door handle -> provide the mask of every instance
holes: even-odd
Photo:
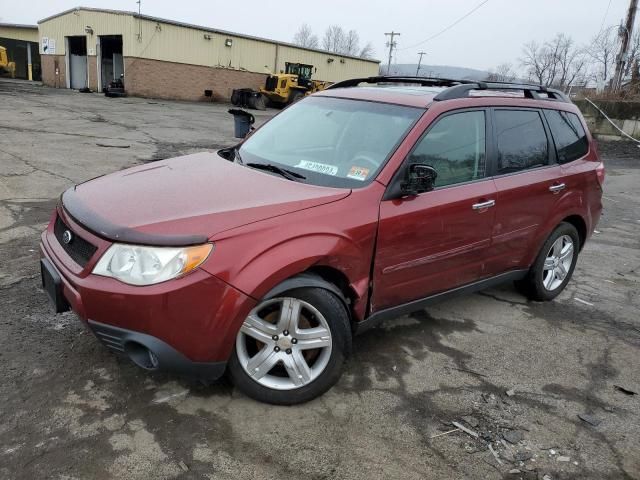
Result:
[[[550,191],[555,194],[556,193],[558,193],[566,188],[566,185],[563,183],[559,183],[561,184],[556,184],[549,187],[549,191]]]
[[[486,201],[480,202],[472,205],[473,210],[480,210],[492,207],[495,205],[495,200],[488,200]]]

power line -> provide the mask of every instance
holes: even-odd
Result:
[[[598,35],[602,32],[610,7],[612,0],[609,0],[608,4],[606,9],[602,20],[600,29],[598,33]]]
[[[405,50],[416,47],[425,43],[439,36],[455,26],[462,21],[472,14],[488,2],[490,0],[484,0],[479,4],[471,10],[451,24],[446,27],[437,33],[426,39],[418,43],[398,50]]]

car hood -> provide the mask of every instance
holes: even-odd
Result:
[[[62,197],[62,204],[66,213],[83,226],[100,236],[115,241],[156,245],[187,245],[205,242],[217,233],[254,222],[340,200],[350,194],[350,190],[316,186],[292,181],[225,160],[214,153],[199,153],[138,166],[91,180],[67,190]]]

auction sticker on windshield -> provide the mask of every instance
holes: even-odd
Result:
[[[369,173],[369,169],[361,167],[356,166],[352,166],[347,176],[349,178],[361,181],[367,180],[366,179]]]
[[[296,167],[311,171],[333,176],[337,175],[338,167],[317,162],[310,161],[306,160],[301,160],[296,166]]]

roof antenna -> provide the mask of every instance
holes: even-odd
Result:
[[[138,5],[138,13],[140,16],[141,12],[141,0],[137,0],[136,2]]]

